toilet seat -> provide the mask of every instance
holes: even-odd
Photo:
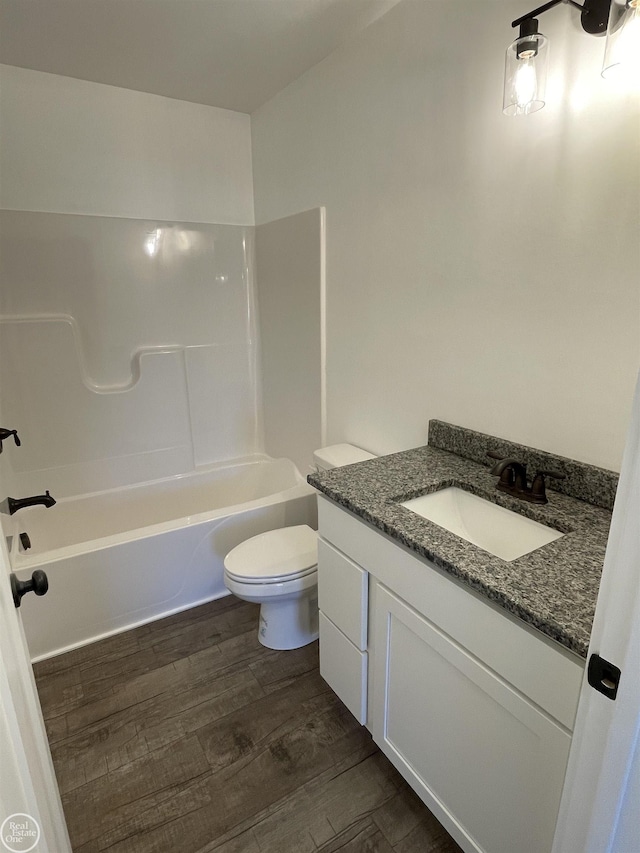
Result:
[[[303,578],[317,572],[317,533],[307,525],[299,525],[269,531],[250,538],[234,548],[228,553],[224,561],[225,573],[230,579],[243,584],[278,584]]]
[[[226,578],[240,584],[251,584],[265,586],[269,586],[286,583],[292,581],[299,580],[317,573],[317,566],[315,565],[299,573],[280,575],[268,578],[260,577],[252,577],[232,572],[225,568],[225,574]]]

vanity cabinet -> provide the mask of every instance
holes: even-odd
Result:
[[[323,497],[319,499],[319,597],[321,613],[320,655],[322,675],[359,720],[367,725],[378,745],[464,850],[475,853],[548,853],[551,848],[584,666],[582,660],[544,637],[439,569]]]

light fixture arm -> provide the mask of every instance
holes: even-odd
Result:
[[[514,28],[521,25],[524,21],[532,18],[536,18],[541,14],[558,5],[567,2],[582,11],[584,7],[573,0],[548,0],[550,1],[528,13],[513,21],[511,25]]]
[[[611,0],[586,0],[582,5],[574,0],[550,0],[548,2],[528,13],[513,21],[511,27],[521,26],[525,21],[535,18],[552,8],[562,3],[568,4],[580,10],[582,27],[588,33],[596,35],[606,33]]]

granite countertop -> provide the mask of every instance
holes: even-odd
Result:
[[[549,489],[547,505],[537,505],[513,498],[495,489],[496,479],[486,465],[433,446],[425,446],[310,475],[307,481],[329,498],[468,585],[472,588],[579,655],[586,658],[611,517],[610,510]],[[457,486],[513,511],[564,532],[562,537],[522,557],[506,562],[401,506],[400,502],[450,486]]]

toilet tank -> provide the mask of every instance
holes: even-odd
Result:
[[[318,470],[329,470],[333,468],[368,460],[376,458],[376,456],[362,449],[347,443],[342,443],[318,449],[314,452],[313,456],[315,465]]]

